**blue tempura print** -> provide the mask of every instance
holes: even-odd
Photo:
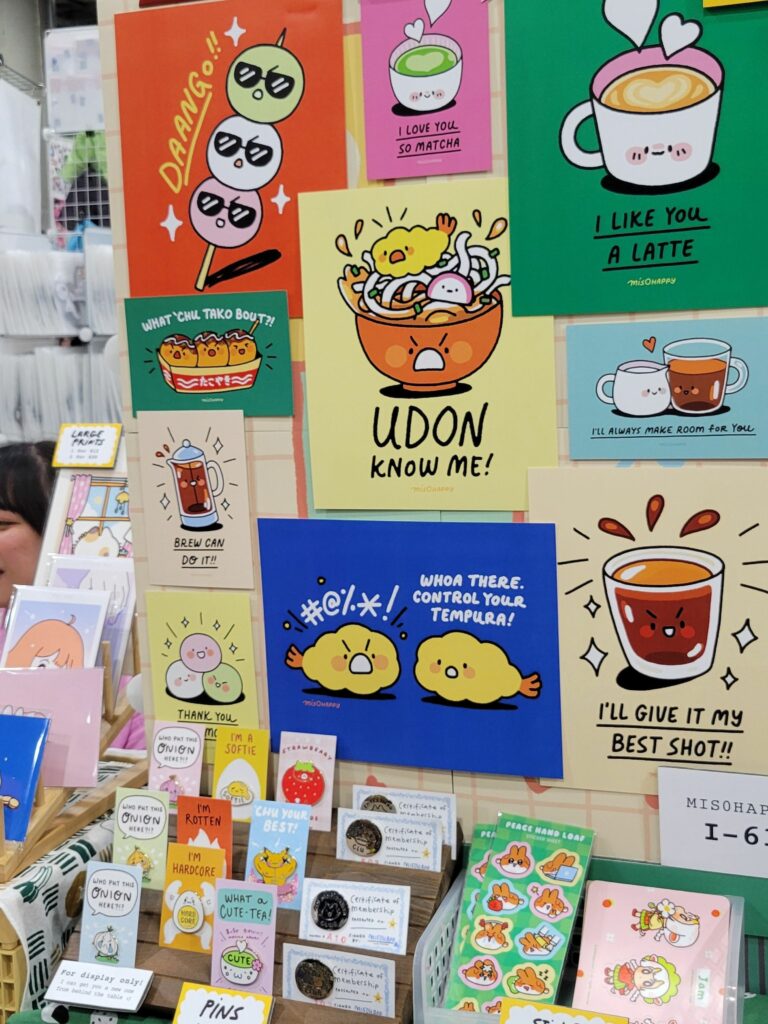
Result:
[[[562,774],[558,633],[554,526],[539,524],[492,524],[393,522],[306,520],[262,520],[259,524],[265,612],[271,727],[276,747],[282,729],[336,734],[340,759],[469,771],[561,778]]]
[[[577,460],[765,459],[768,455],[768,404],[763,400],[768,388],[768,317],[728,317],[716,319],[681,320],[572,326],[567,331],[568,390],[570,457]]]

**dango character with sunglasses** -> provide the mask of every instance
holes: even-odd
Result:
[[[262,206],[257,190],[232,189],[213,177],[208,177],[195,189],[190,202],[190,218],[193,229],[209,246],[232,249],[244,245],[253,239],[259,230],[262,218]]]
[[[257,124],[241,116],[229,116],[214,128],[208,143],[207,160],[211,174],[223,184],[233,189],[254,190],[264,187],[277,175],[282,162],[282,142],[276,129],[271,124]]]
[[[246,49],[235,58],[229,69],[227,79],[227,94],[230,105],[237,113],[251,121],[263,124],[275,124],[288,118],[297,108],[303,95],[305,85],[302,65],[294,54],[283,46],[286,34],[284,30],[276,44],[260,44]]]

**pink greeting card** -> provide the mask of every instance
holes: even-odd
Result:
[[[407,178],[490,170],[492,161],[489,59],[489,23],[487,3],[482,0],[362,0],[361,7],[367,166],[368,180]]]
[[[624,1015],[636,1024],[722,1024],[729,939],[730,903],[726,897],[604,882],[588,883],[577,981],[572,1003],[580,1008]]]
[[[276,785],[276,798],[290,804],[301,804],[311,808],[310,829],[327,832],[331,826],[337,736],[332,735],[301,733],[281,731],[279,745],[279,758]]]
[[[45,786],[82,788],[96,786],[101,730],[101,712],[103,697],[103,668],[63,669],[52,672],[35,669],[0,669],[0,714],[48,718],[51,722],[42,765],[42,777]]]
[[[154,726],[149,773],[149,788],[168,793],[170,808],[176,807],[179,796],[199,796],[205,734],[205,726],[192,724],[170,722],[157,720]]]

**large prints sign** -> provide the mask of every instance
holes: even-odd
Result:
[[[754,772],[764,770],[763,647],[768,629],[768,528],[762,516],[768,504],[768,482],[760,469],[616,469],[531,470],[531,518],[557,524],[561,667],[564,684],[564,718],[567,722],[564,784],[582,789],[612,789],[620,792],[655,793],[657,765],[681,765]]]
[[[338,735],[338,755],[344,759],[501,774],[536,775],[560,772],[560,715],[553,527],[522,524],[441,524],[333,521],[259,520],[270,702],[270,725],[275,744],[284,729]]]
[[[288,290],[290,315],[301,316],[297,193],[345,186],[344,103],[328,101],[344,94],[340,0],[287,0],[278,7],[230,1],[218,3],[194,3],[115,16],[125,209],[131,295],[180,295],[194,291]]]
[[[309,423],[315,505],[322,509],[518,509],[527,507],[526,474],[528,465],[551,465],[556,459],[552,320],[512,318],[510,312],[507,201],[504,179],[485,179],[480,190],[473,181],[329,193],[300,197]]]
[[[545,4],[510,0],[507,21],[509,152],[515,312],[519,314],[617,312],[647,310],[756,306],[765,301],[760,251],[768,229],[768,206],[761,200],[764,170],[768,157],[768,134],[757,130],[768,32],[768,8],[762,5],[731,12],[704,11],[700,0],[551,0]]]

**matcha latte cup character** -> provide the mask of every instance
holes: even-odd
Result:
[[[453,105],[461,84],[463,68],[462,52],[458,43],[449,37],[437,34],[428,34],[417,39],[407,38],[394,49],[389,59],[389,73],[392,90],[400,105],[407,112],[423,113],[437,111]]]

